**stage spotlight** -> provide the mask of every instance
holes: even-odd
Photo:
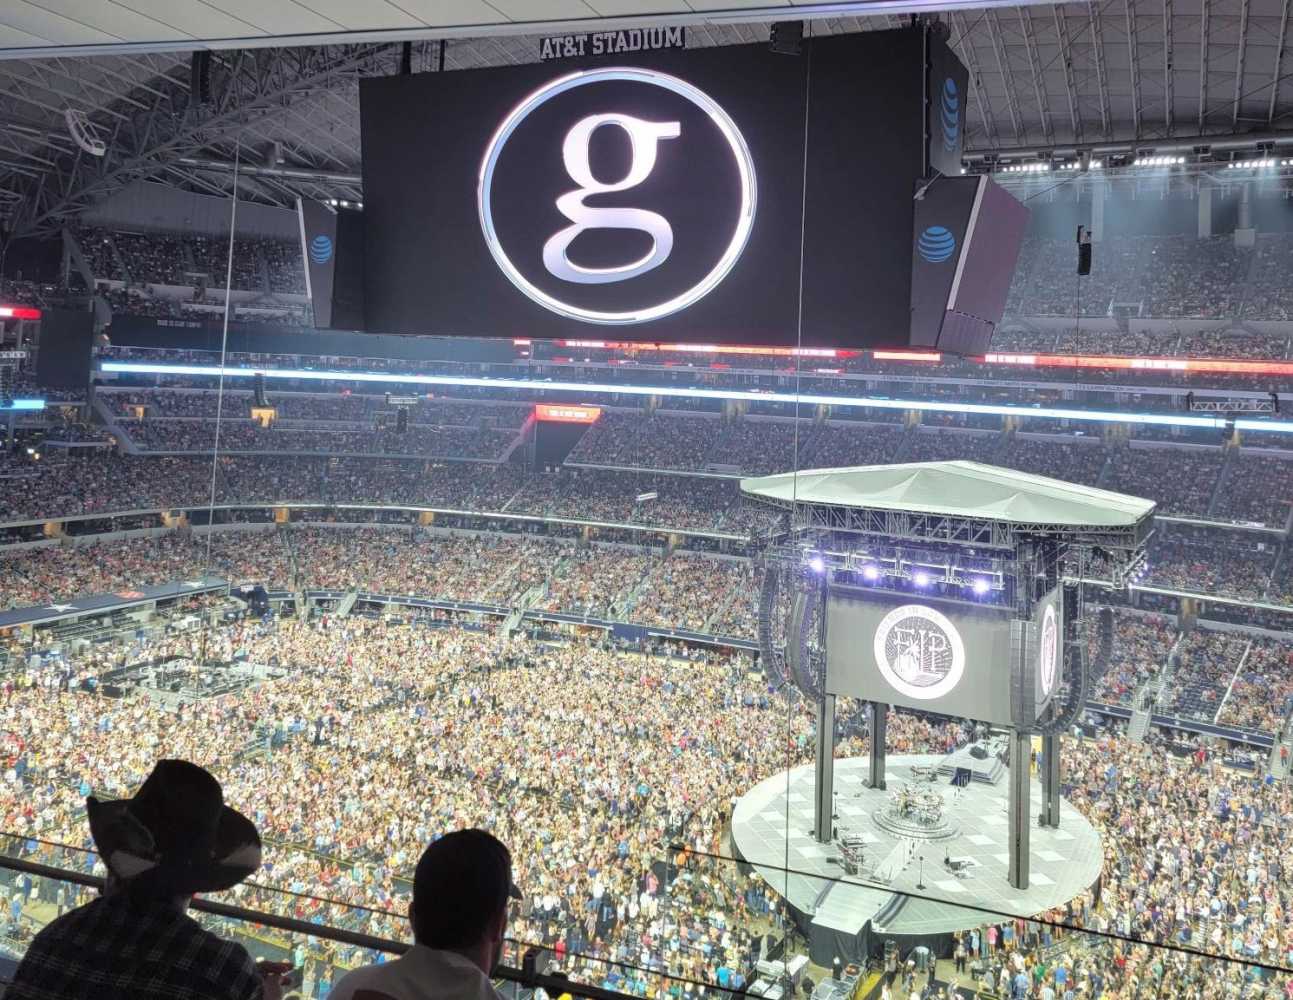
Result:
[[[809,566],[812,571],[819,574],[825,571],[825,560],[819,555],[815,555],[809,561]]]
[[[863,568],[862,574],[865,580],[869,582],[874,582],[878,579],[880,574],[878,568],[872,565],[868,565]]]
[[[981,578],[975,578],[972,583],[972,590],[975,595],[979,596],[983,596],[987,594],[990,588],[989,582]]]
[[[930,583],[930,577],[928,573],[923,571],[919,571],[913,575],[913,580],[916,586],[921,587],[927,587]]]

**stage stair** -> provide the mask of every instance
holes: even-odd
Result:
[[[936,773],[941,777],[952,778],[958,769],[968,770],[973,781],[991,785],[999,785],[1006,773],[1006,768],[996,752],[998,748],[992,740],[965,745],[940,760]]]

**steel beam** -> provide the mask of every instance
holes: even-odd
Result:
[[[1031,819],[1031,785],[1030,776],[1031,754],[1031,739],[1029,734],[1011,730],[1009,735],[1008,806],[1008,880],[1011,887],[1023,890],[1029,888],[1030,876],[1029,852]]]
[[[836,695],[827,694],[817,703],[816,716],[817,732],[816,736],[814,805],[814,837],[819,843],[828,844],[833,840],[834,807],[833,802],[834,783],[833,779],[834,737]]]
[[[1174,129],[1174,98],[1173,75],[1174,68],[1173,17],[1173,0],[1163,0],[1164,64],[1164,131],[1167,136],[1172,136]]]
[[[1055,733],[1044,733],[1042,737],[1041,760],[1040,766],[1043,802],[1042,801],[1041,823],[1043,827],[1058,829],[1060,825],[1061,807],[1061,759],[1062,737]]]
[[[1103,29],[1101,7],[1100,3],[1091,3],[1088,8],[1089,25],[1091,34],[1098,89],[1102,135],[1108,139],[1111,134],[1111,118],[1108,76],[1105,58]]]
[[[949,23],[959,33],[953,47],[958,49],[970,73],[971,89],[980,118],[983,123],[984,133],[990,143],[995,143],[998,138],[995,116],[982,81],[982,72],[973,42],[960,14],[953,12],[949,14]]]
[[[1250,0],[1241,0],[1239,31],[1237,48],[1232,119],[1232,128],[1238,128],[1239,123],[1241,102],[1244,94],[1243,83],[1245,74],[1246,44],[1249,25]]]
[[[1198,129],[1200,133],[1205,132],[1205,123],[1208,116],[1207,106],[1209,79],[1210,18],[1211,0],[1200,0],[1201,4],[1200,35],[1200,54]]]
[[[1017,144],[1022,143],[1025,133],[1018,104],[1016,86],[1005,48],[996,12],[990,9],[984,15],[997,64],[1002,80]]]
[[[886,768],[888,703],[870,702],[871,711],[869,757],[869,785],[872,790],[886,790],[885,772]]]
[[[382,72],[393,57],[384,46],[347,46],[323,50],[261,50],[252,59],[238,55],[222,64],[231,68],[229,80],[216,99],[214,112],[197,113],[198,109],[186,107],[185,97],[168,76],[153,82],[158,88],[170,91],[147,111],[131,117],[115,133],[107,156],[90,164],[79,152],[69,159],[59,151],[59,169],[47,171],[54,179],[8,185],[24,197],[10,227],[17,234],[56,229],[63,219],[126,184],[162,171],[165,162],[236,137],[258,113],[289,110],[291,106],[337,81],[349,80],[358,72]]]
[[[1072,48],[1064,9],[1060,4],[1052,8],[1057,37],[1060,48],[1060,56],[1063,66],[1070,117],[1071,129],[1074,141],[1082,142],[1082,125],[1078,102],[1078,96],[1073,67]]]
[[[1017,13],[1032,75],[1034,92],[1043,135],[1046,143],[1054,142],[1054,134],[1050,119],[1049,103],[1044,81],[1044,71],[1041,67],[1030,9],[1025,7],[1019,7]]]
[[[1141,134],[1142,100],[1141,95],[1141,73],[1138,50],[1138,30],[1135,0],[1125,0],[1126,30],[1128,45],[1129,67],[1131,90],[1131,98],[1134,134],[1138,139]]]
[[[1288,24],[1291,0],[1283,0],[1278,44],[1270,92],[1268,112],[1268,127],[1273,127],[1277,105],[1282,83],[1282,70],[1287,41]]]

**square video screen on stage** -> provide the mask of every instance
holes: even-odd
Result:
[[[906,595],[833,591],[828,599],[826,691],[830,693],[999,724],[1016,724],[1012,698],[1012,619],[1008,610]]]
[[[387,333],[793,345],[802,319],[804,345],[846,347],[907,344],[913,186],[924,170],[923,32],[915,28],[804,40],[801,56],[775,54],[765,44],[631,53],[518,66],[363,79],[361,83],[367,329]]]

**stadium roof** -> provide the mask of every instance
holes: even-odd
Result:
[[[999,521],[1014,524],[1050,524],[1079,529],[1127,528],[1137,525],[1155,511],[1154,501],[969,461],[945,461],[813,470],[741,480],[741,490],[748,495],[774,502],[858,508]]]
[[[135,179],[149,178],[212,194],[227,194],[234,186],[230,166],[238,140],[245,168],[237,184],[243,198],[291,207],[296,195],[361,199],[358,78],[399,71],[402,38],[414,37],[412,70],[450,70],[538,61],[538,35],[653,21],[686,24],[688,47],[766,42],[771,20],[804,16],[815,34],[898,28],[906,18],[881,2],[792,3],[767,0],[379,0],[362,3],[322,0],[257,4],[242,0],[183,0],[127,5],[99,0],[12,0],[0,6],[0,216],[13,234],[51,230]],[[1136,150],[1182,150],[1225,136],[1242,136],[1252,151],[1273,135],[1293,140],[1293,70],[1286,57],[1291,0],[1205,0],[1188,6],[1165,0],[1123,0],[1024,6],[1012,0],[934,0],[951,30],[951,43],[972,73],[966,140],[970,153],[1088,147],[1131,142]],[[79,155],[63,117],[68,109],[84,113],[109,148],[103,158]],[[189,51],[212,47],[211,99],[200,103],[189,94]],[[331,41],[327,46],[288,48],[308,39]]]

